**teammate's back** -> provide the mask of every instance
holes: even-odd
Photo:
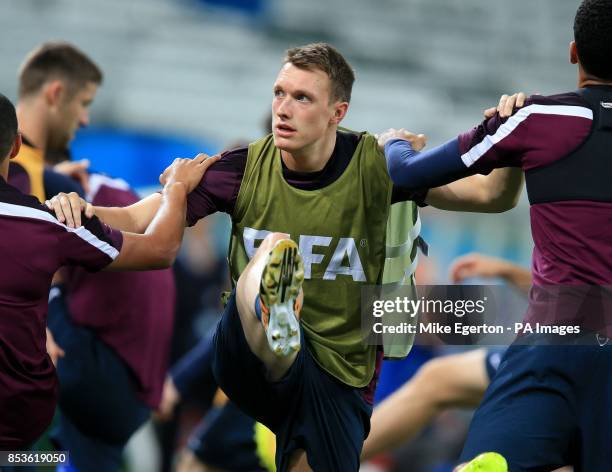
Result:
[[[56,220],[52,213],[41,206],[37,199],[22,194],[0,178],[0,232],[3,236],[0,242],[0,251],[3,261],[3,269],[0,274],[0,366],[0,408],[4,414],[0,426],[0,448],[20,439],[13,438],[12,428],[26,429],[30,431],[28,439],[33,440],[43,431],[53,414],[56,391],[56,380],[54,370],[46,351],[46,315],[48,291],[53,273],[63,264],[80,264],[90,269],[100,269],[109,264],[118,254],[116,246],[120,246],[120,236],[106,231],[97,219],[90,220],[87,225],[76,230],[70,230]],[[26,445],[16,441],[15,446]]]
[[[462,161],[474,171],[485,173],[501,165],[519,166],[524,170],[530,203],[531,223],[534,242],[533,272],[535,285],[612,284],[612,188],[609,184],[612,174],[609,151],[612,140],[612,86],[588,86],[575,92],[549,96],[533,96],[508,120],[492,119],[458,137]]]
[[[0,449],[22,449],[37,438],[50,422],[54,412],[57,383],[53,366],[46,352],[46,313],[48,292],[53,274],[61,265],[78,264],[92,270],[101,269],[118,257],[123,235],[101,224],[97,218],[89,219],[84,226],[73,230],[60,223],[49,210],[41,206],[37,199],[23,194],[7,183],[9,159],[17,155],[22,141],[17,131],[17,120],[14,107],[4,96],[0,95],[0,235],[0,251],[3,269],[0,273],[0,384]]]

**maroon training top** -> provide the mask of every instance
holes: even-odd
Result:
[[[0,250],[2,269],[0,273],[0,450],[19,450],[29,445],[45,430],[52,418],[56,404],[57,382],[54,368],[46,351],[46,321],[49,289],[53,275],[62,265],[79,265],[91,270],[100,270],[109,264],[118,256],[122,243],[122,235],[94,218],[84,221],[84,227],[72,229],[58,222],[53,213],[41,205],[36,198],[23,194],[0,178]]]
[[[610,127],[603,129],[601,120],[609,118],[610,100],[603,100],[593,105],[585,94],[600,94],[603,98],[612,96],[612,87],[597,87],[553,96],[534,96],[506,122],[495,117],[459,137],[460,154],[464,164],[477,172],[486,173],[494,168],[510,166],[520,167],[525,171],[531,203],[530,212],[532,233],[534,244],[532,263],[533,283],[526,321],[546,324],[581,325],[589,331],[612,337],[612,213],[612,201],[609,197],[609,181],[602,184],[600,174],[608,176],[610,167]]]
[[[505,122],[496,117],[458,137],[463,161],[477,172],[486,173],[495,168],[513,166],[528,171],[550,165],[566,156],[577,148],[590,135],[593,113],[583,98],[574,92],[550,97],[534,96],[524,106]],[[588,284],[597,285],[612,284],[612,246],[609,241],[612,236],[612,203],[574,200],[533,204],[530,209],[532,232],[535,246],[533,256],[533,281],[536,285],[573,284]]]

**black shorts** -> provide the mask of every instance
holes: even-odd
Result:
[[[214,348],[213,371],[220,387],[236,405],[248,415],[265,425],[276,434],[276,464],[279,472],[286,471],[291,453],[297,449],[305,449],[310,467],[318,472],[359,471],[359,458],[363,443],[369,431],[372,408],[363,398],[363,389],[350,387],[337,380],[320,368],[310,353],[306,341],[290,369],[280,381],[272,382],[267,379],[265,366],[251,351],[245,338],[235,301],[235,294],[231,294],[213,340]]]
[[[510,346],[505,354],[481,404],[472,421],[462,456],[463,463],[484,452],[495,451],[505,456],[511,471],[549,471],[567,465],[573,465],[576,472],[583,471],[594,472],[609,471],[612,460],[609,431],[612,420],[612,409],[610,403],[612,396],[612,345],[600,346],[593,335],[592,345],[584,345],[584,339],[568,340],[564,343],[545,345],[533,334],[533,345],[517,344]]]

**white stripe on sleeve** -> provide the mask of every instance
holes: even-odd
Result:
[[[114,247],[97,237],[83,226],[75,229],[69,227],[61,223],[52,215],[44,211],[29,207],[0,202],[0,215],[35,219],[55,224],[62,227],[67,231],[75,234],[83,240],[104,253],[114,260],[119,255],[119,251]]]
[[[593,120],[593,113],[591,109],[585,107],[575,106],[551,105],[540,105],[534,104],[521,109],[507,120],[494,134],[485,136],[483,140],[460,157],[467,167],[471,166],[494,146],[512,133],[519,125],[533,114],[539,114],[569,116],[578,117]]]

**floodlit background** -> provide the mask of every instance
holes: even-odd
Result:
[[[576,71],[567,58],[577,0],[521,0],[507,1],[457,0],[2,0],[0,20],[0,91],[15,100],[17,70],[25,54],[41,42],[52,39],[68,40],[82,49],[100,65],[106,76],[91,111],[92,127],[80,131],[72,146],[73,158],[90,158],[94,168],[124,179],[145,193],[155,186],[157,177],[173,157],[215,152],[238,140],[253,140],[262,135],[272,97],[271,88],[286,48],[315,41],[328,41],[345,54],[358,74],[345,127],[377,132],[389,127],[402,127],[429,135],[429,145],[436,145],[479,123],[484,108],[496,104],[501,93],[521,92],[551,94],[575,88]],[[500,256],[528,266],[532,243],[528,228],[528,205],[524,197],[517,208],[503,215],[450,214],[430,209],[423,210],[423,235],[430,246],[430,258],[422,258],[421,272],[429,283],[447,283],[447,268],[454,257],[473,250]],[[207,271],[223,267],[228,227],[227,219],[217,218],[189,236],[183,254],[189,296],[198,300],[185,326],[197,337],[209,324],[206,313],[216,312],[216,285],[208,285]],[[387,470],[448,471],[468,417],[454,412],[435,425],[417,451],[410,447],[394,456]],[[155,470],[163,457],[155,442],[145,440],[132,456],[131,470]],[[151,458],[151,464],[143,465],[144,458]]]

